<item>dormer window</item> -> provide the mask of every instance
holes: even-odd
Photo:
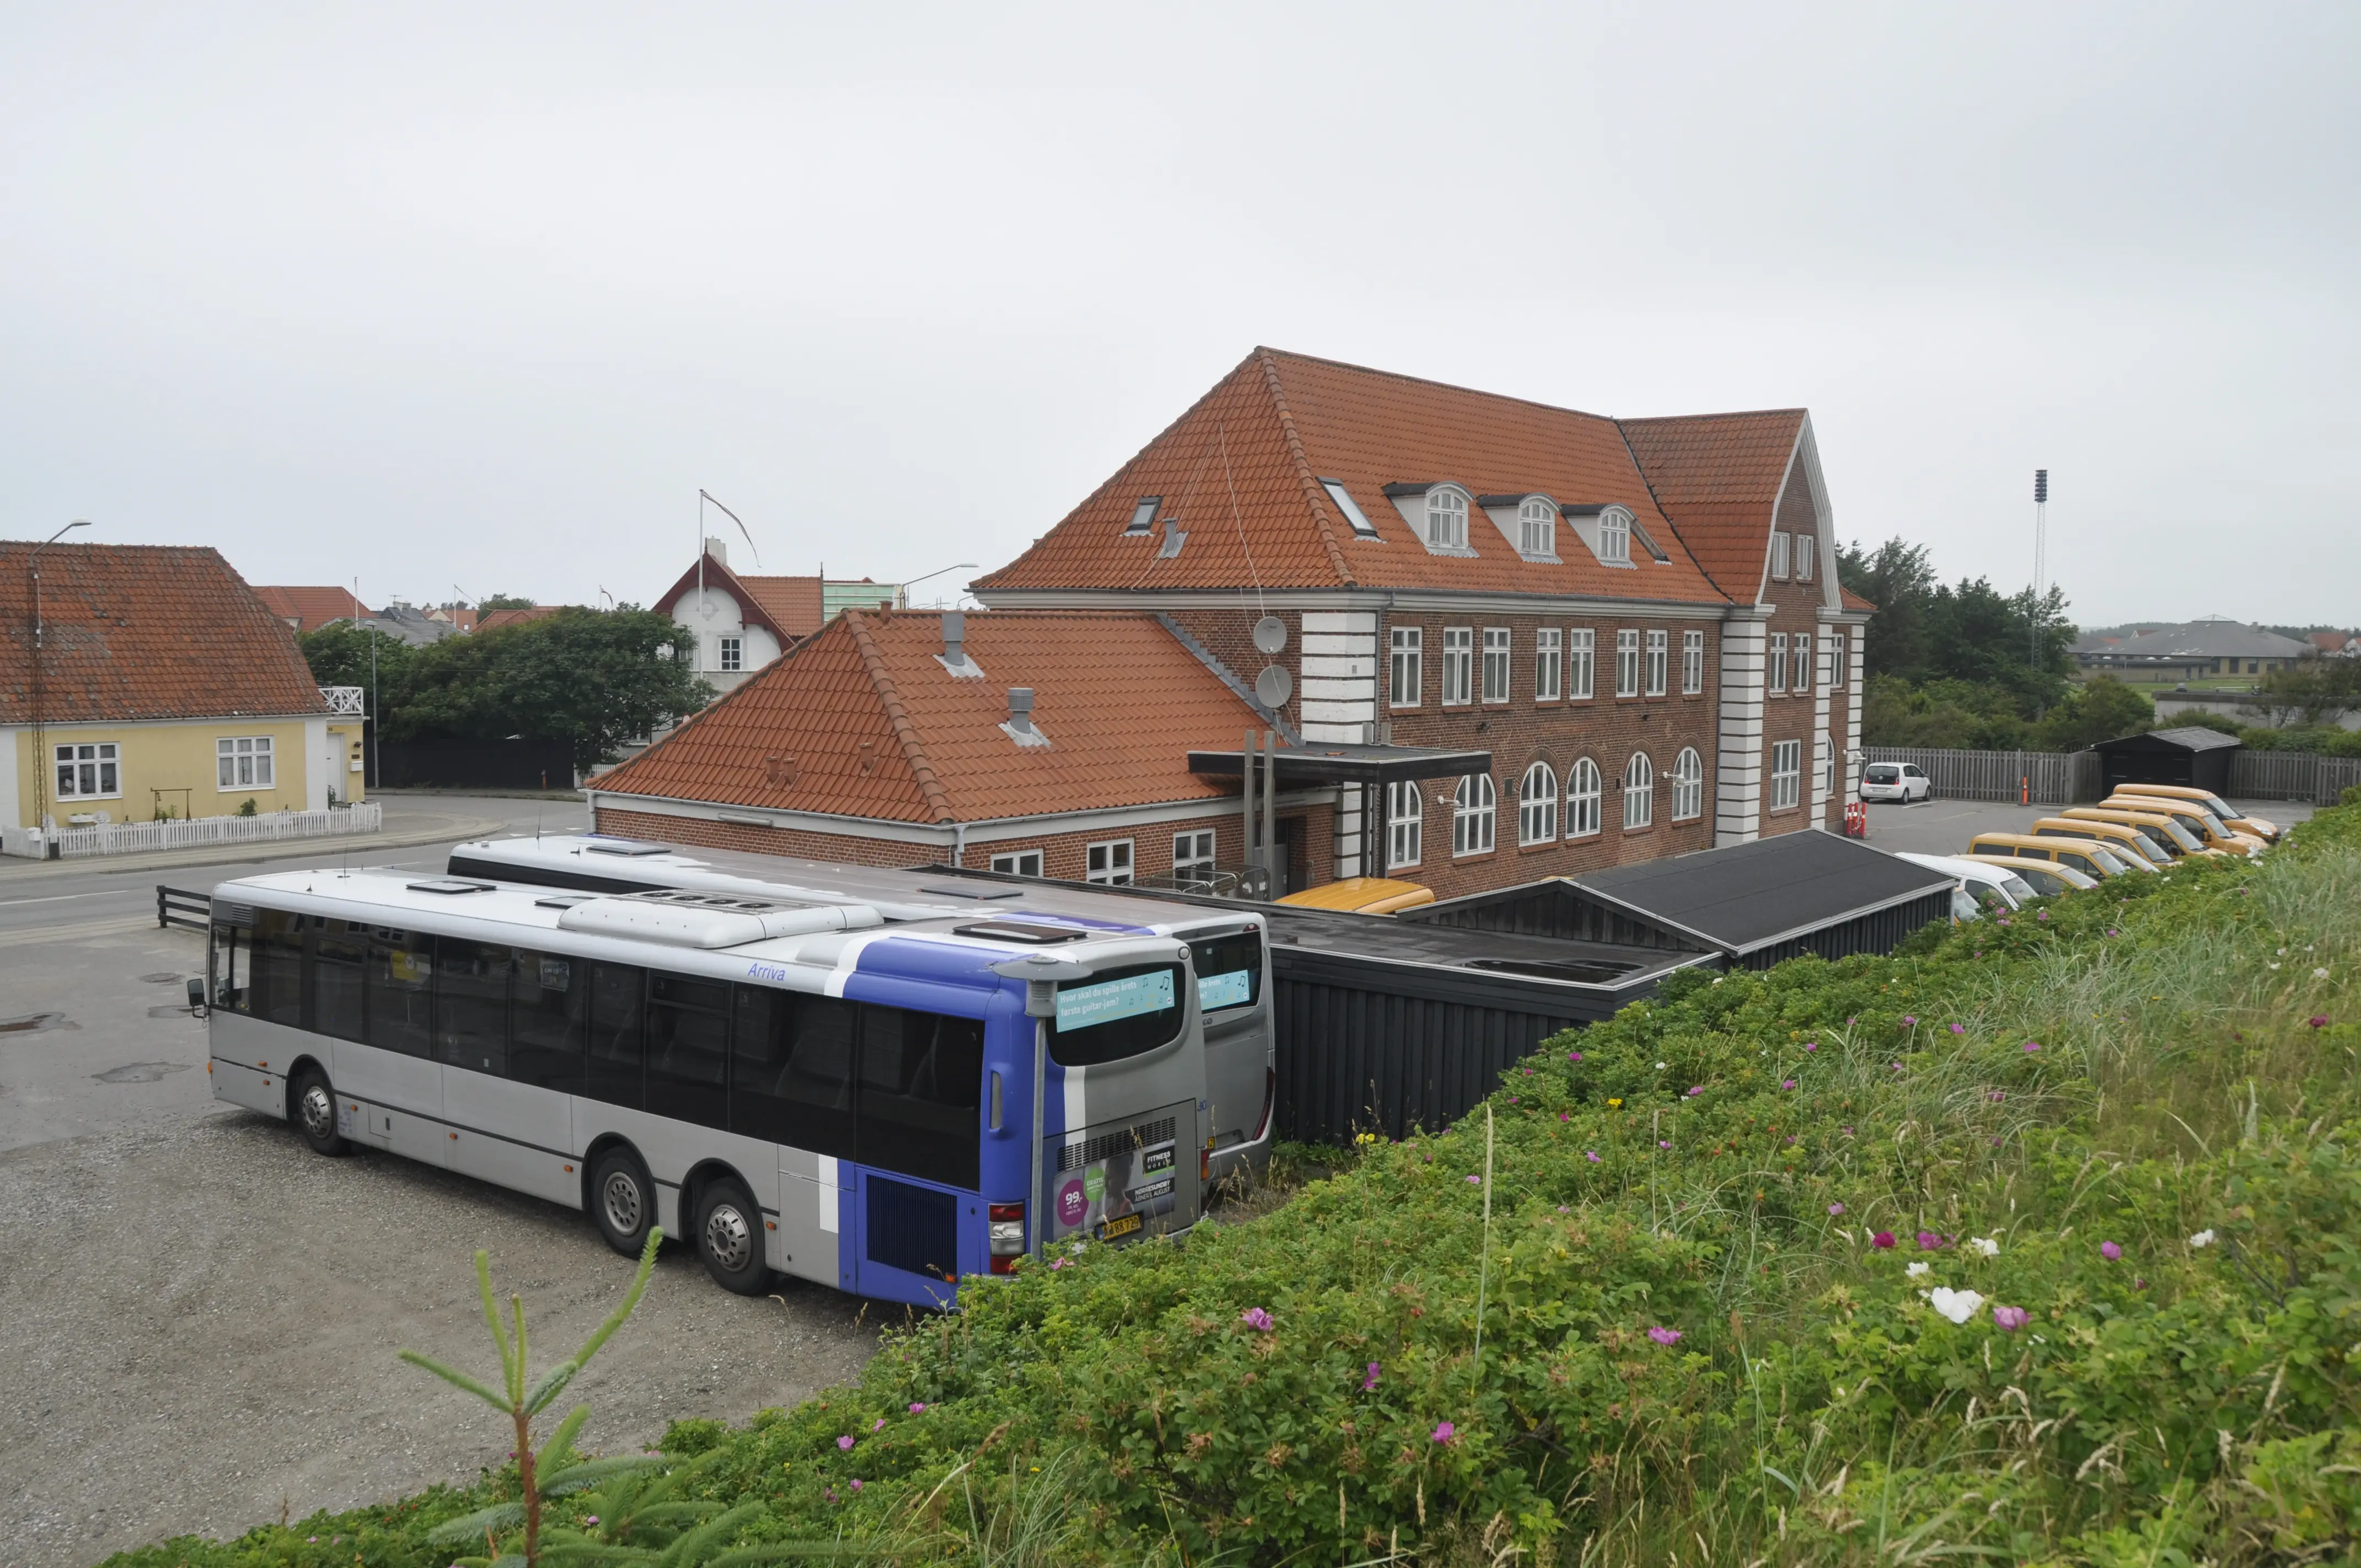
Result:
[[[1612,565],[1631,565],[1630,547],[1632,515],[1620,507],[1609,506],[1598,514],[1598,556],[1603,562]]]
[[[1124,532],[1130,534],[1148,534],[1152,529],[1162,498],[1155,496],[1140,498]]]
[[[1527,555],[1554,555],[1555,505],[1543,498],[1532,498],[1524,501],[1520,509],[1520,552]]]
[[[1425,499],[1425,539],[1430,547],[1440,549],[1464,549],[1467,547],[1467,497],[1455,487],[1437,486],[1428,490]]]

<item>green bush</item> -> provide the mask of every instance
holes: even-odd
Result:
[[[2311,1561],[2361,1543],[2361,1387],[2346,1358],[2361,1340],[2361,1154],[2345,1127],[2356,1103],[2354,910],[2361,905],[2361,810],[2321,814],[2263,861],[2189,865],[1925,938],[1905,954],[1669,981],[1659,998],[1548,1043],[1457,1127],[1360,1144],[1276,1212],[1170,1244],[1077,1250],[1011,1278],[963,1284],[963,1311],[892,1335],[856,1385],[733,1429],[683,1422],[666,1444],[705,1501],[758,1507],[737,1538],[748,1547],[840,1538],[909,1562],[972,1561],[1020,1519],[1064,1562],[1363,1560],[1399,1551],[1431,1561],[1829,1563],[1978,1554],[2048,1563]],[[508,1472],[477,1492],[263,1530],[228,1545],[182,1541],[120,1560],[145,1568],[347,1562],[423,1564],[430,1525],[515,1493]]]

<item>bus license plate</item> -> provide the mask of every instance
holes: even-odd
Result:
[[[1140,1230],[1143,1224],[1142,1216],[1135,1212],[1110,1219],[1101,1226],[1100,1240],[1110,1241]]]

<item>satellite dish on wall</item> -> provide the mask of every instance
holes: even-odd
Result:
[[[1267,655],[1275,655],[1283,651],[1287,645],[1288,636],[1285,623],[1277,616],[1266,615],[1257,620],[1252,630],[1252,641],[1257,650]]]
[[[1286,668],[1277,665],[1265,667],[1257,675],[1255,684],[1257,696],[1266,707],[1275,709],[1284,706],[1292,695],[1292,677]]]

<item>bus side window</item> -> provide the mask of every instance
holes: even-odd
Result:
[[[366,948],[360,927],[345,920],[332,920],[316,935],[313,970],[315,1031],[337,1039],[365,1042],[364,984]]]
[[[862,1164],[971,1190],[978,1185],[983,1064],[982,1021],[873,1004],[862,1007],[858,1124]]]
[[[857,1157],[852,1103],[852,1061],[857,1004],[837,999],[743,985],[737,988],[731,1075],[730,1126],[733,1133],[840,1158]]]
[[[250,992],[240,981],[241,973],[250,973],[249,942],[246,932],[236,927],[225,924],[214,927],[211,958],[213,983],[213,1005],[236,1014],[249,1011]]]
[[[585,1022],[588,1012],[589,963],[580,959],[522,949],[516,955],[509,1070],[512,1080],[577,1096],[586,1092],[587,1062]]]
[[[377,927],[369,935],[366,1001],[369,1045],[416,1058],[432,1057],[432,938],[423,934]]]
[[[302,1026],[302,959],[303,939],[301,916],[274,910],[257,910],[250,964],[248,1005],[243,1010],[269,1022],[299,1028]]]
[[[650,973],[647,1021],[647,1108],[651,1113],[723,1131],[728,1127],[727,1077],[729,1056],[730,988],[728,983],[660,972]]]
[[[644,1071],[642,1031],[644,972],[637,968],[600,962],[593,967],[590,1015],[588,1097],[634,1109],[644,1108]]]
[[[508,947],[445,937],[436,938],[436,1055],[445,1064],[495,1076],[505,1076],[509,1029],[508,1008],[511,949]]]

